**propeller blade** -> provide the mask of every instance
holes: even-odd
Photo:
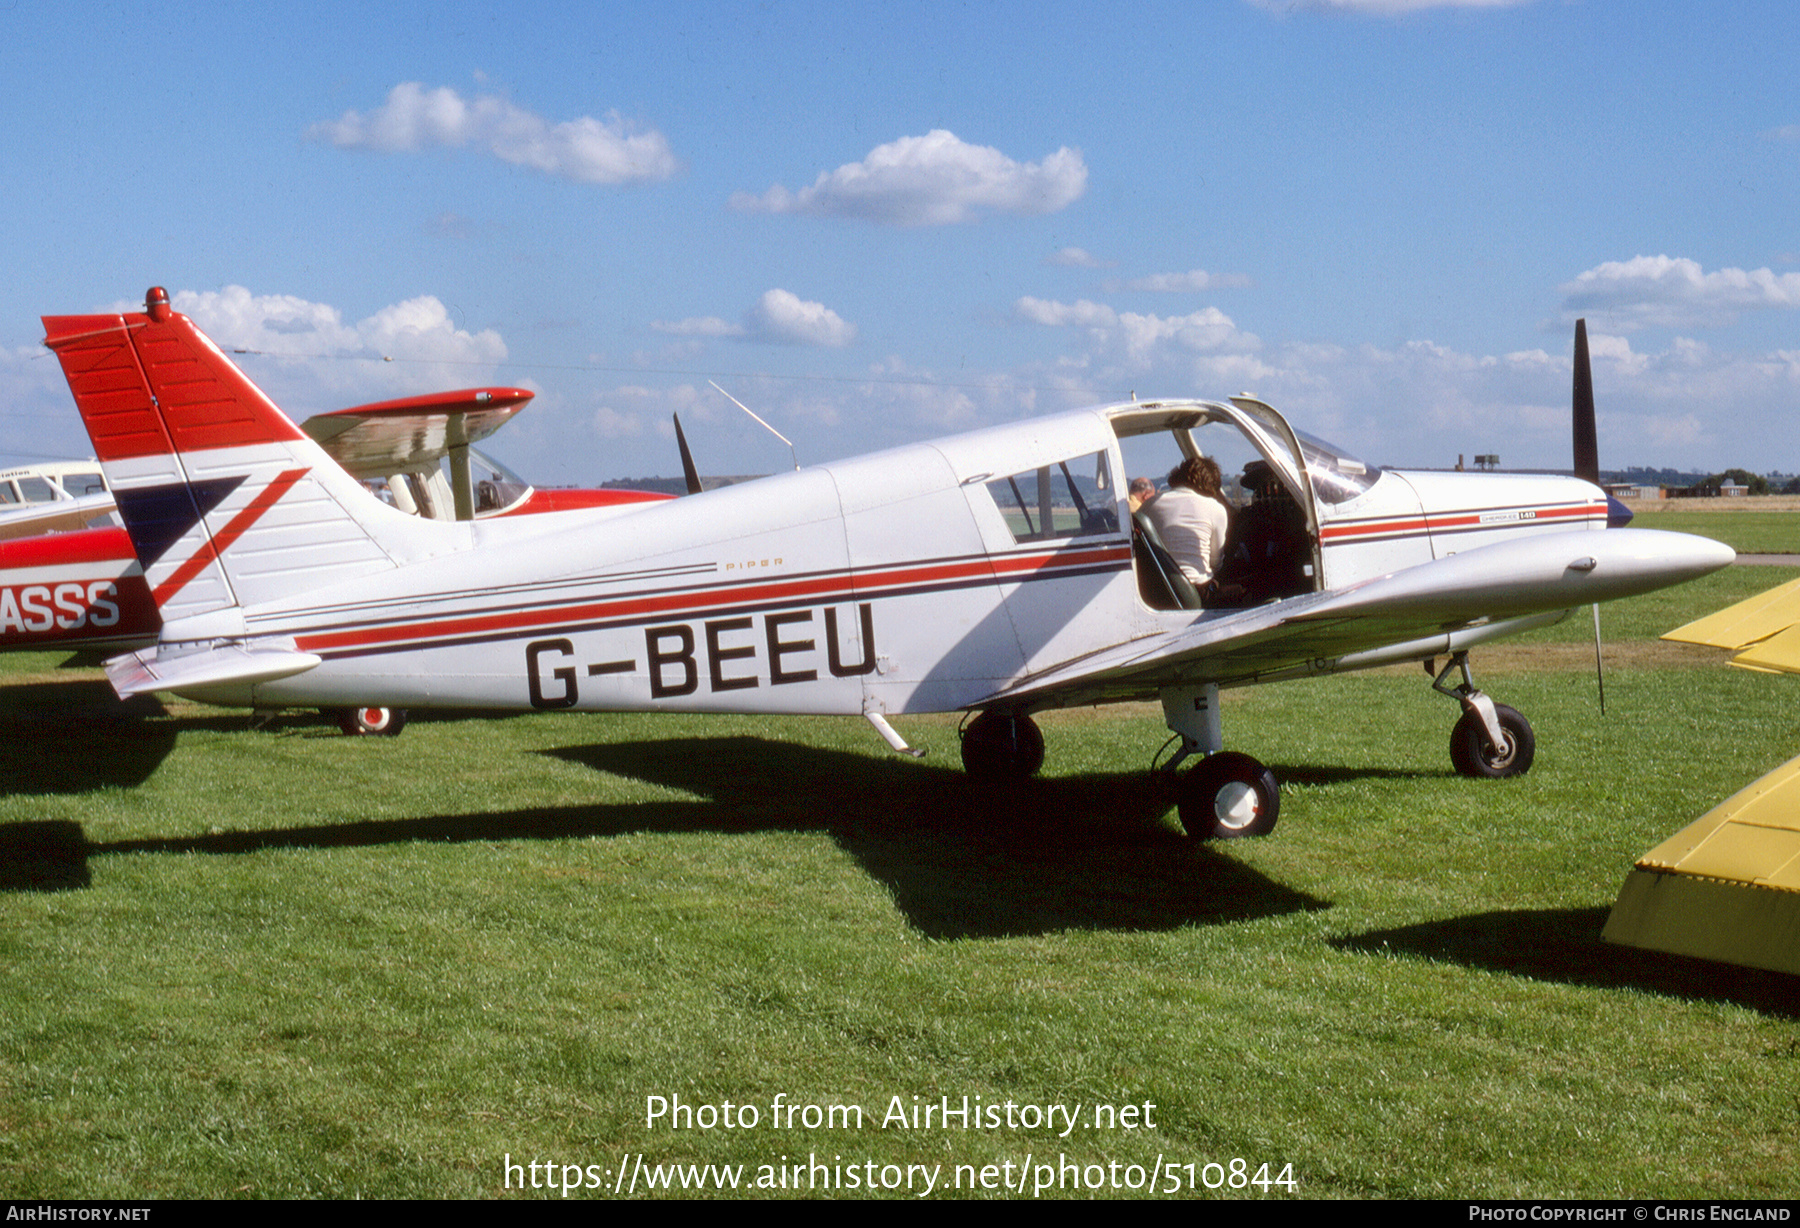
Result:
[[[1600,615],[1598,602],[1592,606],[1593,614],[1596,666],[1596,676],[1599,698],[1600,712],[1603,717],[1606,711],[1601,650]]]
[[[678,414],[673,414],[674,426],[688,495],[702,493],[702,484],[680,423]]]
[[[1578,319],[1576,323],[1572,399],[1574,476],[1599,485],[1599,472],[1594,398],[1585,319]]]

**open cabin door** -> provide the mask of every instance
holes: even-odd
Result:
[[[1206,456],[1218,461],[1232,510],[1232,529],[1215,576],[1222,585],[1206,597],[1206,607],[1255,605],[1274,597],[1298,595],[1322,587],[1318,506],[1299,437],[1274,408],[1246,396],[1229,402],[1150,402],[1113,411],[1109,416],[1132,474],[1150,476],[1163,485],[1169,466],[1185,457]],[[1156,609],[1193,608],[1191,600],[1159,596],[1166,589],[1154,582],[1139,585],[1146,604]],[[1136,554],[1140,571],[1157,568],[1153,551],[1146,549],[1140,537]]]

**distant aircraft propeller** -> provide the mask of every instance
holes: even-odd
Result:
[[[678,413],[673,415],[674,426],[688,495],[702,493],[702,483],[681,426]]]

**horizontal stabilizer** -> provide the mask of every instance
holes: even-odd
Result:
[[[283,645],[253,646],[233,644],[196,648],[190,651],[172,652],[165,645],[107,659],[104,667],[111,685],[122,700],[143,692],[178,691],[222,684],[248,684],[284,678],[308,671],[322,662],[320,656],[295,650],[289,642]]]

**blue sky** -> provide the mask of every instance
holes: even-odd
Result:
[[[678,409],[707,472],[785,468],[788,452],[707,385],[714,379],[781,429],[809,462],[1111,399],[1256,393],[1305,428],[1379,464],[1439,466],[1491,451],[1511,467],[1568,465],[1569,332],[1583,314],[1593,336],[1603,464],[1800,471],[1800,87],[1794,83],[1800,11],[1788,4],[1216,0],[1203,4],[771,3],[529,5],[14,6],[0,12],[7,277],[0,285],[0,462],[89,453],[36,317],[130,306],[160,283],[294,416],[443,387],[514,383],[540,395],[491,450],[546,485],[678,472],[668,418]]]

